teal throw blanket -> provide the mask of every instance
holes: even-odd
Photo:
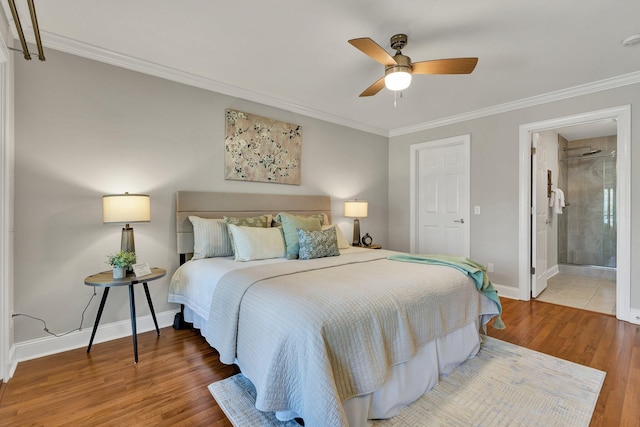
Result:
[[[500,314],[496,318],[492,326],[497,329],[504,329],[505,326],[501,318],[502,308],[499,296],[490,281],[486,271],[486,267],[468,258],[456,256],[440,255],[397,254],[388,256],[388,260],[429,264],[446,266],[456,269],[469,276],[473,279],[478,290],[484,295],[496,303]]]

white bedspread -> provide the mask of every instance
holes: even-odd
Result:
[[[223,363],[238,362],[243,372],[255,385],[257,391],[256,408],[267,411],[293,410],[303,417],[307,426],[346,426],[347,422],[341,403],[351,397],[370,393],[382,386],[392,366],[409,360],[421,346],[480,318],[486,321],[497,312],[495,304],[478,292],[472,280],[458,271],[447,267],[390,261],[385,258],[392,252],[380,250],[367,250],[347,256],[267,264],[238,269],[225,274],[215,286],[207,323],[202,332],[212,346],[218,350]]]

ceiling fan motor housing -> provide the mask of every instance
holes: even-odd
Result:
[[[405,55],[401,54],[396,54],[393,58],[397,64],[391,65],[385,67],[385,75],[396,72],[401,71],[411,73],[411,58]]]
[[[401,49],[405,47],[408,41],[407,35],[403,34],[397,34],[391,37],[390,42],[392,49],[396,50],[396,55],[393,56],[393,58],[396,63],[395,65],[389,65],[385,67],[385,76],[392,73],[399,72],[404,72],[411,73],[411,58],[401,53]]]
[[[390,40],[390,44],[391,48],[397,51],[397,53],[400,53],[400,50],[404,48],[407,44],[408,42],[408,38],[406,34],[397,34],[393,36],[392,36]]]

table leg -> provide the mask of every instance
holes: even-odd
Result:
[[[158,336],[160,336],[160,333],[155,313],[150,295],[147,283],[145,282],[144,281],[143,285],[148,303],[152,316]]]
[[[105,287],[103,293],[103,294],[99,308],[94,325],[89,344],[87,349],[87,353],[89,353],[91,349],[92,345],[97,329],[107,298],[110,288],[111,287]]]
[[[137,365],[138,359],[137,336],[135,305],[134,290],[133,284],[129,285],[130,306],[130,310],[132,330],[132,335],[134,351],[134,360]]]

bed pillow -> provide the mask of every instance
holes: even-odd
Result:
[[[312,214],[308,215],[300,214],[294,214],[283,212],[281,212],[273,218],[272,226],[277,227],[282,225],[281,215],[283,214],[294,215],[299,217],[308,218],[315,218],[319,220],[322,225],[329,225],[329,220],[327,214],[323,213],[319,214]]]
[[[231,224],[239,226],[252,227],[266,228],[271,226],[272,220],[272,215],[263,215],[252,217],[231,217],[223,216],[227,225]],[[230,242],[232,249],[232,255],[234,255],[235,245],[233,239],[234,239],[233,234],[229,233]]]
[[[237,261],[249,261],[274,258],[281,258],[286,256],[285,244],[282,232],[279,228],[249,227],[230,224],[228,226],[230,235],[233,236],[235,259]]]
[[[230,217],[224,216],[224,219],[227,224],[233,224],[238,226],[257,227],[261,227],[265,228],[271,226],[272,219],[272,215],[268,214],[269,215],[263,215],[252,217]]]
[[[234,254],[227,230],[227,225],[223,219],[209,219],[196,216],[188,216],[193,226],[194,236],[194,250],[192,259],[200,259],[212,257],[230,256]]]
[[[297,229],[301,229],[307,231],[321,231],[321,225],[319,219],[311,217],[304,217],[281,212],[277,217],[279,217],[282,225],[286,247],[287,259],[298,259],[299,245]]]
[[[347,249],[351,246],[341,231],[340,228],[335,225],[323,225],[321,230],[326,230],[330,228],[335,228],[336,234],[337,239],[338,249]]]
[[[339,256],[340,254],[338,247],[336,231],[336,227],[331,227],[327,229],[319,231],[306,231],[298,228],[297,232],[299,243],[299,259],[306,260],[316,258],[335,256]]]

